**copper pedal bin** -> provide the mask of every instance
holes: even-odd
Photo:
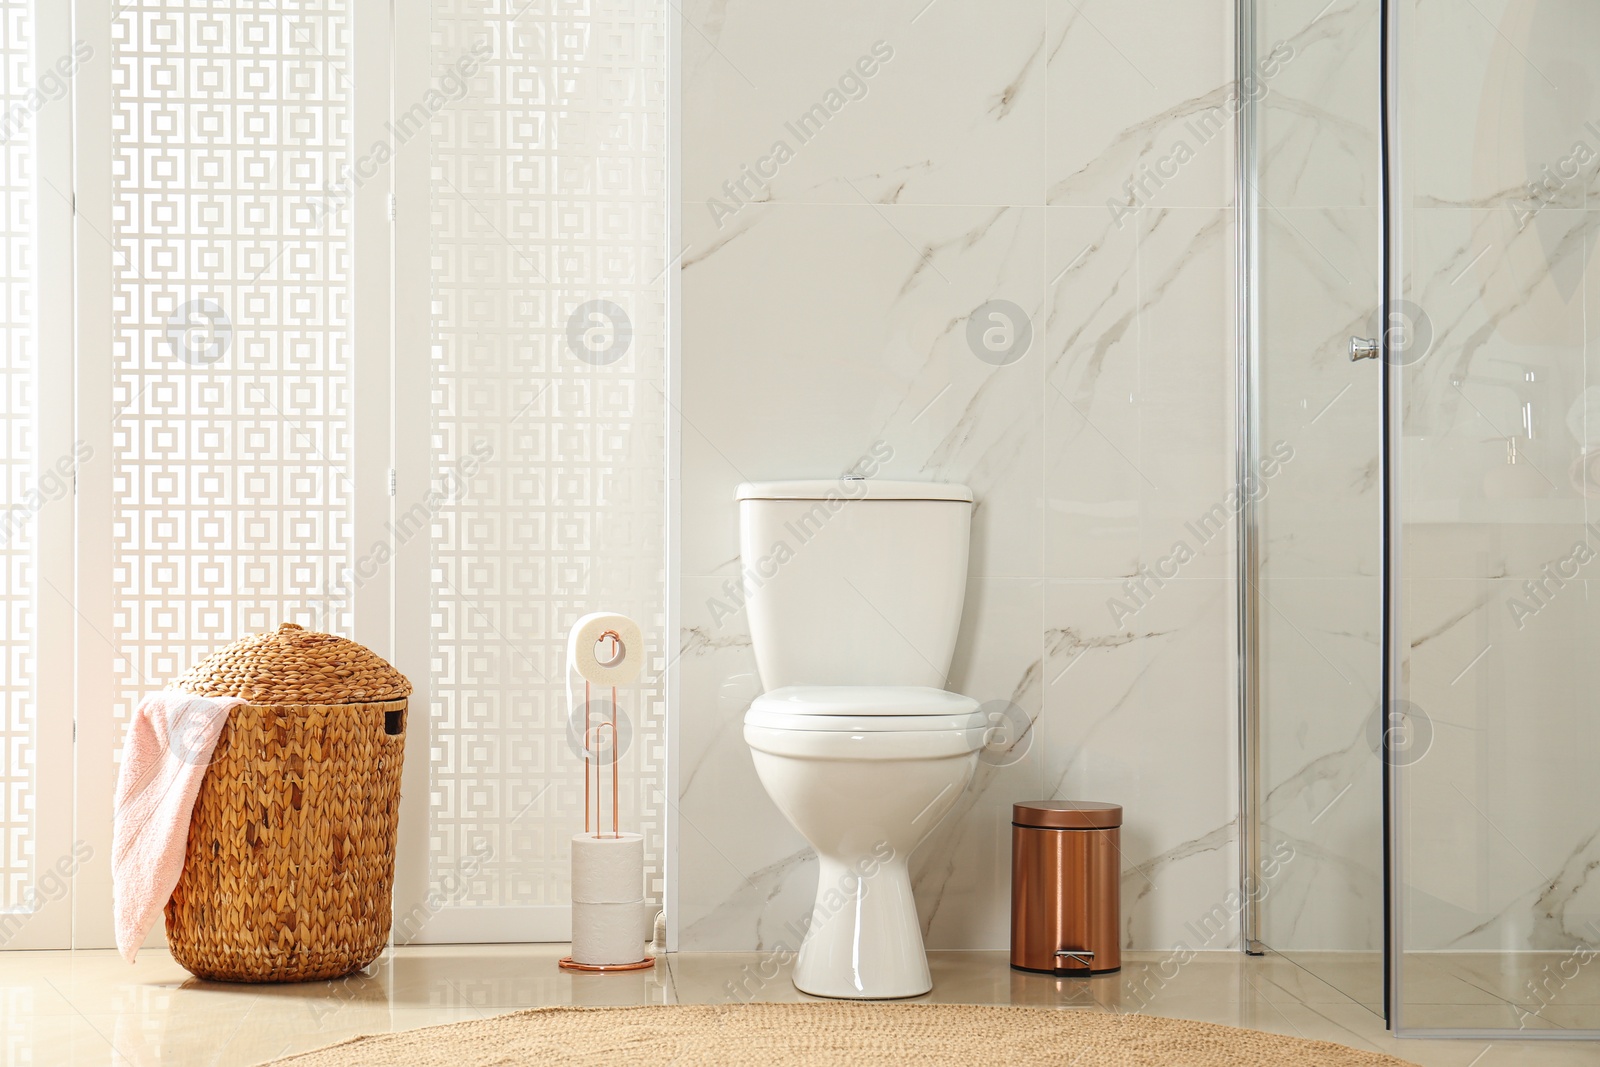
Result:
[[[1014,804],[1012,828],[1012,862],[1011,965],[1014,969],[1060,976],[1084,976],[1111,973],[1120,970],[1120,829],[1123,811],[1119,805],[1080,801],[1043,801]]]

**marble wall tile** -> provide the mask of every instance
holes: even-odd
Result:
[[[980,5],[904,0],[866,5],[841,1],[777,6],[748,0],[695,0],[684,5],[684,195],[687,215],[709,218],[745,201],[902,204],[1033,205],[1043,204],[1046,88],[1045,0],[996,0]]]
[[[888,476],[969,481],[979,492],[972,585],[952,687],[1023,707],[1039,740],[1020,763],[990,768],[915,862],[929,944],[978,948],[1003,943],[1005,808],[1027,794],[1116,793],[1129,804],[1126,940],[1155,948],[1181,937],[1233,884],[1230,530],[1178,578],[1124,616],[1106,604],[1230,478],[1229,144],[1196,136],[1193,122],[1219,105],[1231,73],[1226,5],[1050,0],[973,9],[903,6],[778,13],[735,2],[690,5],[685,94],[685,570],[709,599],[737,568],[735,482],[837,472],[881,439],[896,448]],[[1268,80],[1263,222],[1274,270],[1264,289],[1267,435],[1296,449],[1266,503],[1267,699],[1294,703],[1268,742],[1269,832],[1298,849],[1267,910],[1270,936],[1300,947],[1371,947],[1373,659],[1375,375],[1346,361],[1346,339],[1371,327],[1377,289],[1370,79],[1375,3],[1275,4],[1262,43],[1293,52]],[[1588,505],[1556,477],[1546,500],[1511,504],[1512,523],[1410,500],[1414,695],[1433,717],[1435,751],[1416,768],[1418,824],[1438,832],[1415,877],[1435,916],[1417,935],[1444,944],[1559,941],[1550,893],[1568,892],[1586,915],[1588,845],[1546,817],[1550,805],[1584,805],[1564,762],[1525,797],[1512,792],[1561,739],[1586,738],[1587,689],[1572,689],[1588,591],[1540,610],[1537,641],[1487,683],[1462,672],[1474,649],[1529,640],[1489,612],[1581,529]],[[1594,230],[1585,177],[1521,227],[1499,216],[1539,156],[1588,104],[1581,92],[1522,120],[1529,153],[1485,154],[1478,131],[1542,100],[1535,71],[1515,76],[1492,27],[1456,21],[1438,28],[1453,68],[1416,86],[1462,122],[1419,129],[1407,185],[1423,208],[1409,218],[1407,278],[1434,331],[1433,350],[1406,375],[1408,481],[1447,501],[1471,501],[1520,412],[1516,366],[1534,366],[1548,392],[1533,399],[1540,424],[1558,430],[1588,373],[1571,353],[1589,343]],[[754,686],[748,646],[689,628],[685,643],[704,663],[685,673],[685,757],[697,762],[684,790],[685,943],[703,948],[774,945],[809,900],[815,864],[760,791],[736,726]],[[880,38],[896,52],[738,211],[717,215],[703,203],[771,145],[762,143]],[[1037,345],[1021,362],[997,370],[970,358],[963,327],[978,306],[998,297],[1023,307]],[[1539,434],[1527,458],[1558,476],[1575,451],[1558,433]],[[1498,78],[1511,94],[1470,114],[1443,105]],[[1170,178],[1154,183],[1145,172],[1187,137],[1200,149]],[[1513,834],[1462,816],[1459,792],[1494,810]],[[1510,706],[1526,709],[1519,730],[1484,741]],[[1484,14],[1505,29],[1507,5],[1491,3]],[[1518,881],[1514,850],[1539,877]]]
[[[1589,502],[1573,479],[1589,436],[1582,398],[1589,383],[1596,232],[1588,207],[1600,139],[1592,47],[1597,12],[1592,5],[1495,3],[1471,20],[1446,20],[1429,5],[1401,5],[1401,34],[1429,42],[1408,71],[1404,90],[1414,102],[1402,134],[1408,141],[1402,247],[1407,293],[1432,340],[1425,356],[1405,368],[1403,382],[1405,559],[1403,687],[1430,744],[1399,776],[1407,944],[1413,949],[1564,949],[1600,938],[1600,884],[1593,884],[1596,792],[1589,773],[1600,739],[1593,724],[1595,579],[1575,552],[1588,541]],[[1516,440],[1518,464],[1508,465],[1508,436]]]
[[[758,687],[741,617],[713,605],[738,573],[737,482],[838,474],[880,441],[894,449],[880,476],[971,484],[976,496],[969,589],[949,687],[1011,712],[1004,725],[1024,733],[1019,759],[987,758],[955,811],[913,859],[913,877],[929,946],[1003,949],[1009,925],[1009,811],[1011,803],[1083,789],[1131,797],[1127,943],[1164,949],[1220,902],[1235,879],[1227,533],[1132,621],[1115,624],[1104,602],[1229,482],[1232,330],[1224,281],[1231,261],[1231,135],[1198,139],[1186,124],[1217,105],[1231,76],[1231,5],[1221,0],[1135,4],[1015,0],[980,6],[917,2],[779,10],[736,0],[685,5],[683,304],[683,640],[679,931],[685,949],[751,949],[787,943],[815,888],[815,858],[759,788],[738,723]],[[741,204],[706,205],[877,39],[894,47],[865,88]],[[1072,629],[1092,634],[1138,710],[1089,729],[1117,703],[1107,692],[1080,698],[1062,655]],[[1033,339],[1022,358],[1001,366],[976,358],[967,327],[995,299],[1015,304]],[[1187,135],[1198,149],[1177,174],[1150,189],[1150,208],[1124,212],[1106,201]],[[1047,774],[1048,732],[1072,750]]]
[[[679,743],[679,929],[683,945],[707,949],[769,949],[783,940],[785,932],[777,916],[805,915],[815,888],[816,863],[809,846],[770,800],[759,781],[743,733],[743,716],[761,689],[743,611],[727,609],[733,601],[721,577],[683,578],[679,658],[681,696]]]
[[[912,879],[929,948],[1009,949],[1010,849],[1011,804],[1044,798],[1038,725],[1042,709],[1041,659],[1038,637],[1043,608],[1043,585],[1039,579],[973,578],[968,585],[960,640],[955,655],[949,688],[977,699],[1002,732],[982,755],[975,777],[955,808],[912,858]]]
[[[1600,885],[1591,876],[1600,863],[1595,846],[1596,791],[1592,770],[1600,745],[1594,712],[1596,634],[1600,616],[1592,578],[1571,582],[1536,599],[1515,580],[1430,580],[1406,583],[1407,631],[1413,634],[1405,694],[1431,729],[1431,745],[1406,768],[1402,781],[1408,835],[1403,847],[1407,883],[1408,949],[1569,949],[1576,941],[1600,942]]]
[[[1232,79],[1232,6],[1218,0],[1153,0],[1135,5],[1106,0],[1051,0],[1049,7],[1049,204],[1140,207],[1225,206],[1231,203],[1232,114],[1227,102]]]
[[[1592,199],[1600,166],[1600,88],[1593,80],[1593,43],[1600,35],[1600,9],[1581,0],[1548,0],[1534,5],[1497,0],[1484,4],[1473,19],[1459,19],[1431,4],[1400,4],[1402,41],[1427,42],[1427,48],[1413,48],[1403,87],[1410,103],[1402,133],[1408,140],[1405,180],[1411,206],[1492,207],[1512,217],[1540,204],[1577,209]]]
[[[1047,269],[1049,277],[1044,404],[1044,558],[1046,575],[1063,578],[1105,578],[1134,575],[1140,561],[1142,474],[1140,465],[1138,228],[1131,222],[1119,229],[1099,207],[1049,207]]]
[[[1238,883],[1233,775],[1235,723],[1230,660],[1232,586],[1218,579],[1179,579],[1158,590],[1132,616],[1117,608],[1130,602],[1122,583],[1103,581],[1052,581],[1046,586],[1043,679],[1045,697],[1040,730],[1045,787],[1051,797],[1105,801],[1123,804],[1123,931],[1127,946],[1169,948],[1180,940],[1199,949],[1188,923],[1198,923]],[[1236,913],[1204,948],[1227,948],[1237,936]]]
[[[1098,0],[1070,3],[1066,0],[1051,0],[1049,6],[1048,203],[1105,209],[1108,201],[1121,206],[1132,198],[1122,187],[1138,178],[1138,166],[1153,142],[1152,128],[1161,128],[1164,120],[1149,116],[1144,94],[1151,76],[1143,70],[1150,63],[1137,53],[1143,27],[1137,5]]]
[[[1278,0],[1258,7],[1256,77],[1258,81],[1261,121],[1258,142],[1259,172],[1256,191],[1264,206],[1278,210],[1300,207],[1377,207],[1382,199],[1377,170],[1380,6],[1378,0]]]
[[[1262,258],[1274,266],[1259,279],[1260,333],[1263,352],[1260,387],[1260,434],[1264,451],[1286,448],[1289,458],[1265,484],[1266,497],[1259,511],[1263,545],[1261,572],[1266,577],[1345,577],[1380,572],[1379,368],[1374,362],[1352,363],[1348,357],[1349,338],[1376,334],[1379,295],[1378,217],[1370,208],[1293,208],[1262,213]]]
[[[969,343],[968,318],[990,300],[1006,300],[1026,314],[1030,332],[1042,306],[1043,208],[761,205],[750,208],[760,221],[737,240],[684,261],[684,372],[685,493],[684,570],[699,574],[728,571],[738,550],[734,490],[739,481],[833,476],[846,471],[880,442],[894,451],[880,477],[968,483],[976,494],[971,574],[985,576],[1027,576],[1040,572],[1042,345],[1037,337],[1021,359],[1000,367],[977,357]]]
[[[1375,576],[1262,578],[1260,640],[1262,666],[1260,756],[1263,856],[1290,857],[1271,878],[1263,878],[1262,939],[1279,951],[1380,950],[1382,943],[1382,804],[1380,750],[1381,585]]]
[[[1198,535],[1188,525],[1222,501],[1232,484],[1232,375],[1226,275],[1232,250],[1232,218],[1229,210],[1182,208],[1134,212],[1121,228],[1092,208],[1056,207],[1050,209],[1046,416],[1046,565],[1053,578],[1124,578],[1171,555],[1181,540],[1196,554],[1182,569],[1187,577],[1220,577],[1227,573],[1233,514]]]
[[[1260,434],[1264,450],[1290,457],[1266,483],[1258,513],[1263,544],[1259,589],[1262,857],[1290,858],[1261,880],[1261,937],[1276,950],[1375,949],[1381,944],[1382,884],[1379,765],[1367,738],[1379,691],[1379,367],[1348,362],[1348,339],[1376,334],[1381,250],[1376,173],[1379,5],[1373,0],[1290,2],[1260,8],[1257,69],[1262,88],[1258,186],[1263,272],[1258,280],[1261,347]]]
[[[1379,948],[1382,934],[1381,792],[1377,757],[1369,744],[1369,727],[1377,714],[1380,664],[1379,596],[1378,367],[1349,363],[1345,345],[1352,334],[1365,332],[1378,302],[1376,215],[1366,207],[1273,208],[1263,212],[1264,259],[1274,267],[1262,276],[1262,440],[1266,450],[1292,449],[1280,472],[1268,479],[1259,512],[1264,538],[1260,593],[1262,856],[1292,858],[1263,881],[1262,938],[1279,951]]]
[[[1408,297],[1420,308],[1432,340],[1426,356],[1407,369],[1403,417],[1408,436],[1429,438],[1411,452],[1431,499],[1484,499],[1490,491],[1484,477],[1506,459],[1506,436],[1522,436],[1518,451],[1531,468],[1530,491],[1549,498],[1576,497],[1568,473],[1581,444],[1566,424],[1573,404],[1586,385],[1582,348],[1600,329],[1586,314],[1597,280],[1586,270],[1598,237],[1589,212],[1551,207],[1519,230],[1509,214],[1499,210],[1421,209],[1408,213]],[[1529,406],[1535,439],[1528,441],[1523,405]]]
[[[1188,578],[1220,578],[1229,575],[1234,533],[1231,521],[1202,522],[1202,517],[1234,512],[1225,502],[1235,483],[1233,402],[1234,386],[1233,346],[1226,341],[1232,326],[1229,277],[1234,250],[1232,209],[1175,208],[1140,211],[1139,243],[1140,347],[1139,387],[1140,433],[1141,555],[1152,566],[1185,550],[1195,554],[1180,570]]]
[[[1600,469],[1592,459],[1600,450],[1600,393],[1589,391],[1600,384],[1600,345],[1586,336],[1583,355],[1585,387],[1582,399],[1568,409],[1566,420],[1568,431],[1579,445],[1584,462],[1576,462],[1568,469],[1568,480],[1583,497],[1586,523],[1592,524],[1600,520]],[[1591,247],[1585,262],[1585,321],[1600,330],[1600,250]],[[1600,210],[1591,209],[1587,211],[1586,225],[1591,232],[1600,233]]]

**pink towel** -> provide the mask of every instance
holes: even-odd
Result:
[[[148,695],[139,706],[128,729],[115,797],[112,857],[114,919],[118,949],[130,964],[159,917],[179,880],[184,864],[187,838],[195,797],[230,709],[247,701],[240,698],[210,698],[182,692],[165,691]]]

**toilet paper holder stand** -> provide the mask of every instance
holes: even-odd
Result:
[[[612,837],[620,837],[620,823],[618,809],[618,779],[617,770],[619,750],[616,720],[618,706],[617,687],[611,686],[611,719],[590,727],[591,685],[586,678],[584,686],[584,779],[585,785],[584,832],[598,838],[602,836],[600,812],[601,791],[600,784],[605,765],[596,757],[593,777],[590,772],[592,754],[598,751],[597,746],[604,730],[610,730],[612,813]],[[656,958],[647,955],[642,960],[630,963],[600,965],[576,963],[570,955],[557,961],[562,969],[593,973],[604,973],[634,971],[652,968]],[[621,638],[615,631],[606,630],[599,639],[611,641],[613,658],[622,650]],[[595,794],[591,805],[591,787]],[[591,810],[594,827],[591,832]]]
[[[610,730],[612,813],[612,837],[620,836],[617,763],[619,752],[618,736],[616,728],[617,688],[611,687],[611,720],[589,727],[590,699],[591,685],[586,679],[584,703],[584,743],[585,785],[584,832],[602,837],[600,811],[601,793],[600,784],[605,766],[597,757],[594,761],[593,787],[595,795],[593,799],[594,827],[591,832],[591,753],[597,753],[602,731]]]

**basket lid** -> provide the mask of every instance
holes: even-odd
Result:
[[[252,635],[219,650],[170,683],[167,688],[209,696],[239,696],[257,704],[311,704],[330,705],[393,701],[409,696],[413,688],[407,679],[385,660],[358,643],[336,635],[305,630],[297,624],[283,623],[274,631]]]

